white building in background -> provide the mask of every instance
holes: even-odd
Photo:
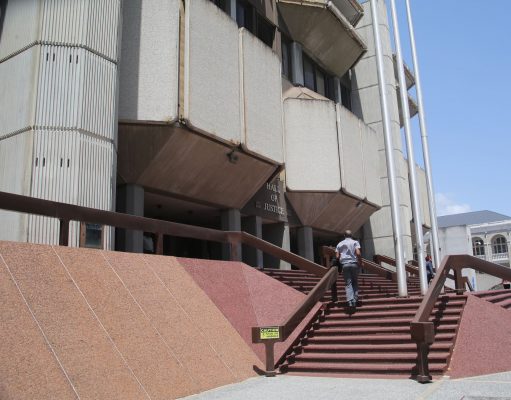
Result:
[[[0,190],[101,209],[228,230],[241,229],[314,260],[319,260],[318,246],[335,243],[344,229],[358,230],[366,257],[376,253],[395,256],[370,3],[348,0],[298,2],[290,0],[2,0],[0,4]],[[386,4],[379,0],[378,5],[396,168],[405,257],[412,258],[413,236],[408,170],[400,130],[403,125]],[[47,219],[0,212],[0,239],[56,244],[58,223]],[[93,246],[135,251],[143,251],[142,232],[112,232],[100,226],[75,226],[71,229],[70,242],[77,246]],[[226,250],[214,244],[167,237],[163,245],[166,254],[206,257],[226,256]],[[243,248],[243,260],[252,265],[278,266],[259,252]],[[418,167],[424,228],[430,227],[424,171]],[[414,85],[413,73],[407,72],[408,90]],[[409,97],[413,116],[416,112],[413,99]]]
[[[482,259],[510,267],[510,257],[509,253],[511,238],[511,217],[490,211],[479,211],[437,217],[441,257],[456,254],[466,254],[473,255]],[[490,288],[501,282],[499,279],[480,273],[474,275],[478,290],[484,290]]]

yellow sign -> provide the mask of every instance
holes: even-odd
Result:
[[[263,327],[265,328],[260,328],[260,338],[261,340],[274,339],[279,339],[280,337],[280,332],[278,327]]]

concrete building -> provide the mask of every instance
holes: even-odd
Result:
[[[0,190],[91,207],[228,230],[241,229],[311,259],[319,260],[318,245],[335,243],[345,229],[357,230],[367,257],[377,253],[394,256],[394,243],[370,3],[347,0],[298,2],[291,0],[75,0],[4,0],[0,2]],[[402,118],[386,3],[379,0],[378,6],[393,139],[405,257],[411,258],[414,243],[408,172],[401,136]],[[94,246],[139,252],[151,250],[151,239],[140,232],[114,232],[107,227],[75,224],[69,235],[74,246]],[[0,239],[47,243],[57,243],[57,221],[0,212]],[[213,244],[166,237],[164,253],[202,258],[228,257],[228,249]],[[246,248],[242,259],[251,265],[289,268]],[[424,229],[430,226],[424,171],[418,168]],[[414,83],[412,72],[407,72],[408,90]],[[412,116],[416,111],[414,100],[410,98]]]
[[[481,211],[442,216],[438,217],[440,252],[442,256],[458,254],[468,254],[495,263],[510,267],[510,260],[509,253],[511,237],[511,217],[491,211]],[[475,274],[475,281],[478,290],[486,290],[498,284],[500,280],[484,274]]]

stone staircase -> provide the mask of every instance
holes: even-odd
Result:
[[[480,291],[473,294],[480,298],[502,307],[506,309],[511,309],[511,289],[501,289],[503,290],[498,290]]]
[[[416,345],[410,338],[410,323],[421,302],[419,283],[416,278],[409,278],[409,297],[403,298],[397,297],[397,283],[376,275],[361,273],[359,277],[359,299],[362,301],[355,314],[349,315],[345,306],[344,281],[341,275],[338,280],[338,302],[333,303],[329,292],[323,297],[324,306],[323,311],[305,334],[295,344],[279,367],[281,372],[306,375],[337,376],[409,377],[415,374]],[[435,324],[435,341],[429,353],[430,373],[434,376],[442,375],[447,368],[454,343],[461,314],[466,301],[466,295],[447,294],[440,297],[429,319]],[[302,271],[286,271],[265,269],[265,273],[307,294],[319,279]]]

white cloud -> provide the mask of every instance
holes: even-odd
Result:
[[[436,197],[436,207],[438,216],[455,214],[464,213],[471,211],[470,205],[466,203],[460,203],[453,199],[453,195],[449,193],[437,193],[435,197]]]

